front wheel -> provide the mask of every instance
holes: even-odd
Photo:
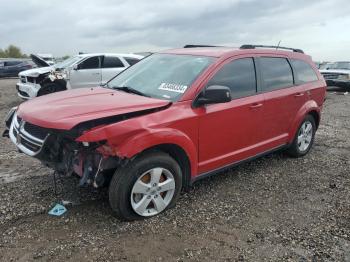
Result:
[[[316,126],[314,118],[310,115],[307,115],[299,127],[294,139],[293,142],[288,150],[289,155],[293,156],[294,157],[299,157],[303,156],[307,154],[311,148],[313,144],[316,130]]]
[[[181,169],[176,161],[168,155],[162,152],[150,152],[142,155],[130,162],[126,166],[116,170],[109,187],[109,200],[111,208],[117,217],[124,220],[134,220],[154,216],[159,214],[169,208],[174,206],[179,196],[182,185],[182,174]]]

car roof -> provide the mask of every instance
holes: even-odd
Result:
[[[119,53],[83,53],[85,54],[80,54],[77,56],[83,57],[100,56],[109,56],[128,57],[141,59],[145,56],[133,54]]]
[[[173,54],[186,55],[207,56],[211,57],[222,58],[229,57],[237,55],[257,54],[266,55],[278,55],[296,58],[301,58],[305,59],[306,58],[311,59],[311,57],[300,52],[289,51],[267,48],[242,49],[235,47],[194,47],[192,48],[184,48],[172,49],[159,52],[160,53]]]

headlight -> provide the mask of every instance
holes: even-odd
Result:
[[[4,121],[7,128],[10,128],[13,116],[17,109],[17,107],[14,107],[10,109],[5,118]]]
[[[343,74],[339,75],[337,79],[340,80],[350,80],[350,74]]]

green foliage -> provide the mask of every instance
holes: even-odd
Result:
[[[1,48],[0,51],[0,58],[26,58],[29,57],[25,54],[22,54],[20,48],[14,45],[9,45],[6,49],[2,50]]]
[[[62,57],[62,60],[65,60],[69,58],[71,56],[68,55],[66,55]]]

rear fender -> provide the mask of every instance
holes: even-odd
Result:
[[[314,100],[309,100],[311,101],[308,101],[300,108],[295,117],[293,121],[290,129],[291,131],[288,138],[289,143],[292,143],[294,139],[296,133],[301,123],[309,112],[314,111],[320,116],[320,112],[321,110],[320,108]]]

